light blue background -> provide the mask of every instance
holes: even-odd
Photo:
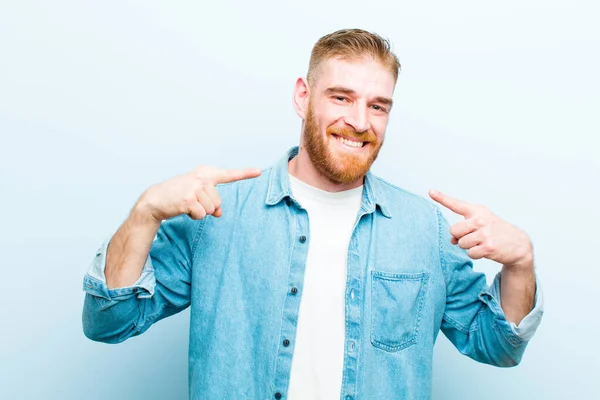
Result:
[[[525,229],[533,239],[546,300],[546,315],[520,366],[504,370],[478,364],[462,356],[440,335],[435,358],[434,399],[591,399],[600,391],[598,284],[600,141],[600,78],[598,7],[591,1],[425,1],[320,1],[297,2],[167,1],[3,1],[0,7],[0,264],[0,399],[184,399],[187,394],[188,311],[157,324],[142,336],[116,346],[87,341],[81,330],[82,277],[101,242],[118,227],[141,192],[148,186],[203,164],[225,167],[265,166],[273,163],[299,139],[300,121],[290,104],[295,78],[305,73],[311,47],[321,35],[345,26],[371,29],[391,39],[403,65],[385,145],[373,171],[420,196],[432,187],[472,202],[485,204],[500,216]],[[475,267],[492,277],[499,266],[481,260]],[[447,214],[453,223],[460,218]]]

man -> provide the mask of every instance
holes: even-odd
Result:
[[[296,80],[293,105],[303,121],[300,147],[291,148],[275,166],[262,170],[221,170],[205,166],[154,186],[142,194],[125,222],[100,250],[84,279],[86,294],[83,317],[84,332],[90,339],[114,344],[145,332],[153,323],[191,306],[189,365],[190,398],[196,399],[430,399],[433,346],[440,328],[460,352],[480,362],[505,367],[517,365],[542,316],[541,292],[537,289],[531,242],[526,234],[484,208],[431,191],[431,199],[466,218],[451,228],[435,203],[398,188],[371,174],[370,169],[383,143],[400,64],[384,38],[361,30],[341,30],[321,38],[313,48],[307,77]],[[489,289],[483,274],[474,272],[471,260],[485,257],[503,265]]]

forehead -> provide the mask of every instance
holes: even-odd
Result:
[[[334,58],[323,62],[319,67],[315,89],[320,93],[328,88],[341,86],[353,90],[360,95],[365,96],[379,96],[392,97],[395,85],[394,78],[391,72],[381,63],[371,58],[367,58],[356,60],[345,60],[338,58]]]

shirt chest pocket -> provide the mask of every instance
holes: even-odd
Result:
[[[417,343],[420,320],[422,315],[429,274],[425,272],[419,273],[403,273],[399,274],[376,271],[372,271],[371,304],[371,344],[386,351],[399,351]]]

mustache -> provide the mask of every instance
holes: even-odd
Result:
[[[354,129],[349,127],[331,127],[326,130],[327,134],[331,135],[335,135],[345,137],[349,139],[354,139],[358,141],[369,142],[377,142],[377,137],[372,131],[358,132]]]

